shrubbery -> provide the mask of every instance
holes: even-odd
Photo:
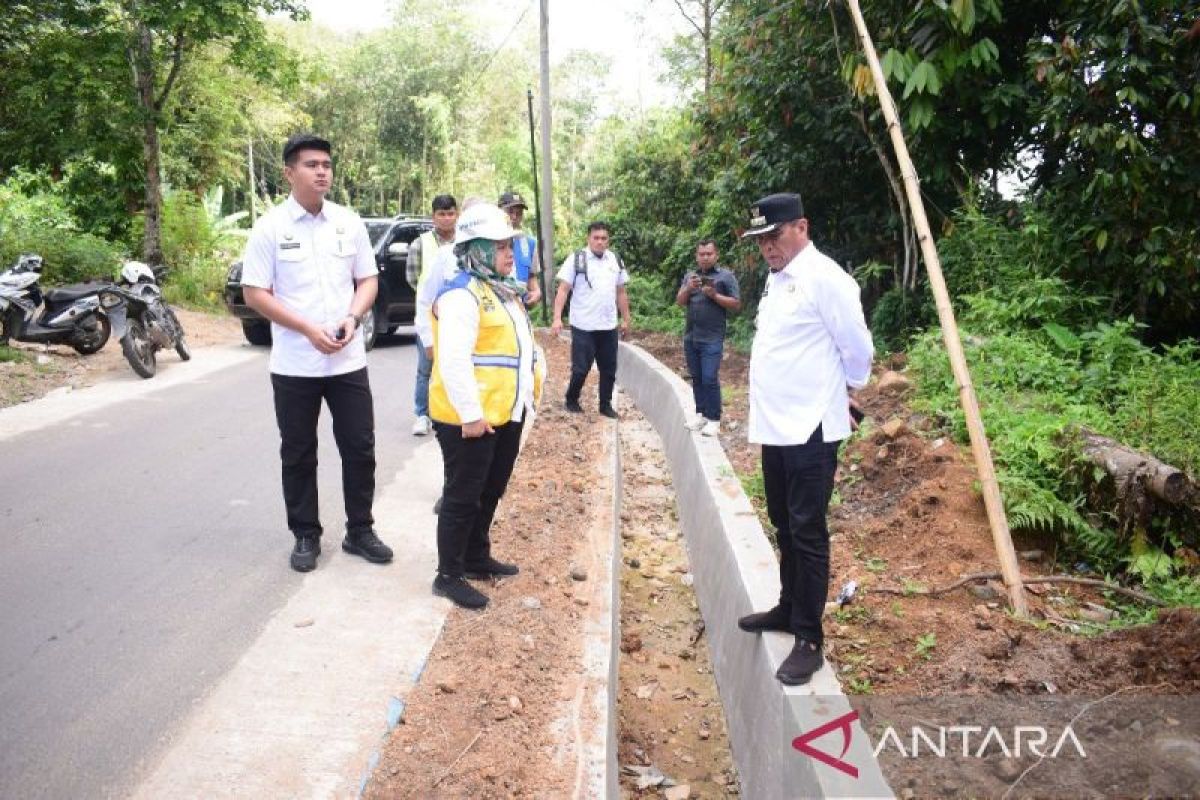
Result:
[[[1200,468],[1200,357],[1200,350],[1193,341],[1156,351],[1139,342],[1133,321],[1077,323],[1090,315],[1091,304],[1071,295],[1061,280],[1031,277],[969,294],[962,299],[961,334],[992,449],[1011,527],[1062,534],[1068,550],[1105,571],[1126,570],[1182,601],[1200,603],[1200,586],[1193,578],[1175,575],[1189,568],[1183,558],[1169,555],[1183,543],[1182,532],[1157,519],[1151,529],[1117,532],[1123,527],[1106,510],[1087,504],[1090,469],[1083,467],[1064,433],[1070,425],[1082,425],[1197,475]],[[939,328],[918,335],[909,351],[909,363],[918,380],[919,392],[915,406],[943,418],[958,441],[967,442],[965,423]]]
[[[71,283],[93,278],[111,279],[124,253],[122,246],[81,231],[70,211],[60,186],[41,175],[19,171],[0,183],[0,268],[8,268],[21,253],[37,253],[44,258],[43,280],[47,286]]]

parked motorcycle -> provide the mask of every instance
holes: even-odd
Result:
[[[100,292],[100,304],[111,319],[112,328],[121,343],[123,353],[134,371],[143,378],[153,378],[157,367],[156,352],[172,346],[183,361],[191,360],[191,352],[186,342],[183,328],[173,311],[164,301],[158,281],[165,268],[160,268],[158,273],[141,262],[131,261],[125,263],[121,270],[119,282],[105,287]]]
[[[22,254],[14,265],[0,274],[0,344],[7,344],[10,338],[24,342],[68,345],[81,354],[88,355],[99,351],[109,339],[111,331],[110,321],[101,309],[98,294],[105,284],[83,283],[49,290],[43,294],[40,288],[43,259],[35,254]]]

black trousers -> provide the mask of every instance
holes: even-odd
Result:
[[[463,438],[460,426],[441,423],[433,424],[442,451],[445,477],[437,528],[438,572],[450,576],[461,577],[471,567],[486,561],[491,555],[489,533],[497,506],[506,489],[518,456],[523,420],[495,427],[495,432],[476,438]]]
[[[618,330],[586,331],[572,326],[571,373],[566,394],[566,400],[578,402],[584,384],[594,361],[599,371],[599,402],[602,407],[611,404],[616,377],[618,345]]]
[[[334,436],[340,455],[347,532],[352,535],[371,530],[373,526],[372,508],[375,482],[375,470],[373,401],[366,367],[356,371],[330,377],[304,377],[271,375],[277,421],[281,437],[282,484],[289,529],[297,536],[321,536],[322,530],[319,515],[317,473],[317,426],[322,400],[328,405],[332,419]]]
[[[828,443],[822,442],[822,430],[819,426],[806,444],[786,446],[762,445],[762,464],[768,516],[776,530],[780,554],[781,607],[790,611],[790,627],[794,634],[819,646],[823,643],[822,618],[829,585],[829,557],[830,551],[827,512],[833,489],[839,442]]]

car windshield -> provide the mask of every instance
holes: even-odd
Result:
[[[392,222],[389,220],[366,220],[365,223],[372,246],[376,246],[381,238],[390,229]]]

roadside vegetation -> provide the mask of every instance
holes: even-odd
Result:
[[[899,107],[942,258],[1014,530],[1055,541],[1065,563],[1140,584],[1173,603],[1200,604],[1196,497],[1179,509],[1128,500],[1081,457],[1076,429],[1085,427],[1197,476],[1200,466],[1200,138],[1200,35],[1184,6],[1170,0],[1078,0],[1040,5],[1001,0],[865,0],[862,5]],[[369,216],[424,212],[436,192],[494,197],[504,189],[533,195],[525,89],[536,84],[537,26],[530,16],[501,43],[485,25],[482,0],[445,8],[401,0],[389,25],[374,32],[341,37],[307,23],[303,3],[286,0],[149,0],[134,7],[105,1],[17,4],[0,36],[0,264],[32,250],[46,258],[46,286],[114,275],[122,258],[162,256],[171,302],[218,309],[225,271],[240,250],[252,217],[286,195],[278,150],[289,131],[315,129],[335,141],[336,178],[331,197]],[[879,352],[904,353],[917,386],[914,404],[961,442],[965,434],[907,204],[871,80],[843,5],[747,0],[734,4],[681,0],[647,13],[687,15],[693,25],[666,50],[667,75],[681,99],[670,108],[645,109],[606,86],[607,59],[581,50],[560,59],[553,74],[556,263],[581,242],[585,222],[600,217],[614,225],[614,244],[633,273],[630,295],[638,328],[680,335],[685,319],[673,299],[699,237],[712,236],[739,279],[745,310],[731,322],[731,347],[748,349],[765,274],[756,252],[739,239],[749,202],[771,191],[801,190],[815,241],[860,281]]]

